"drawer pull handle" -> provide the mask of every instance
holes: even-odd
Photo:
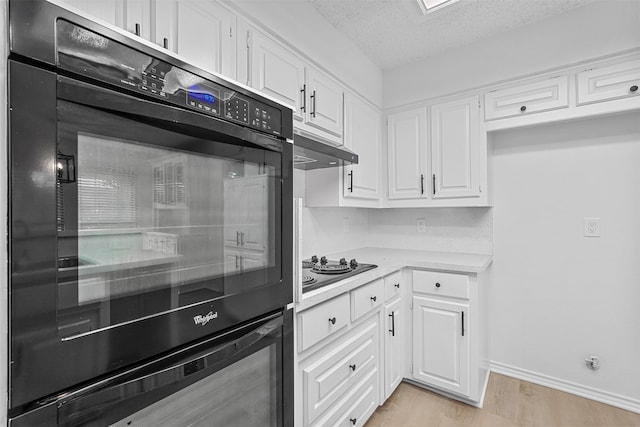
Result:
[[[398,283],[397,282],[394,286],[399,289],[400,288],[400,284]]]
[[[331,324],[334,325],[335,325],[336,321],[336,317],[333,317],[328,319]]]
[[[634,92],[638,91],[638,86],[636,85],[634,85],[630,87],[630,92]]]
[[[350,423],[351,421],[352,425],[355,425],[357,421],[357,419],[355,418],[350,418]]]
[[[355,371],[356,369],[356,364],[350,364],[349,366],[352,371]]]
[[[376,296],[373,296],[369,298],[374,302],[376,302],[377,298]]]
[[[520,107],[520,111],[523,112],[525,112],[527,108],[527,107],[523,105],[523,106]]]
[[[441,284],[440,283],[436,283],[435,286],[435,287],[440,288]]]

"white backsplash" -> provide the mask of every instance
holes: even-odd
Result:
[[[320,256],[325,253],[346,252],[350,249],[365,247],[382,247],[454,252],[491,254],[493,250],[492,234],[493,230],[493,216],[491,208],[370,209],[345,208],[302,208],[302,227],[301,250],[303,258],[307,258],[314,254]],[[417,232],[417,219],[425,220],[424,232]],[[345,229],[345,219],[349,225]]]
[[[368,246],[368,210],[356,208],[303,208],[302,215],[302,225],[301,254],[304,259],[314,255],[322,256],[324,254],[347,251],[351,249]],[[345,219],[348,223],[348,231],[345,231]]]
[[[492,254],[493,250],[492,236],[493,232],[493,213],[491,208],[410,208],[405,209],[382,209],[369,211],[369,221],[367,246],[454,252]],[[418,233],[418,220],[424,220],[424,231]]]

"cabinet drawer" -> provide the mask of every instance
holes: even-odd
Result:
[[[351,320],[354,321],[374,309],[382,305],[384,297],[384,282],[382,278],[351,291]]]
[[[298,351],[304,351],[316,343],[340,330],[348,325],[349,319],[349,294],[342,295],[298,314],[299,321],[298,344]]]
[[[561,76],[543,81],[491,92],[485,94],[485,118],[487,121],[562,108],[568,107],[568,76]]]
[[[578,89],[578,105],[633,96],[640,96],[640,59],[594,69],[579,73],[577,77]]]
[[[350,338],[333,351],[329,352],[310,365],[303,369],[303,381],[305,405],[305,425],[309,425],[321,414],[334,407],[339,398],[355,388],[358,382],[372,372],[377,372],[378,332],[377,323],[374,322]]]
[[[413,271],[413,292],[449,297],[469,299],[469,277],[463,274],[447,273],[427,271]]]
[[[385,301],[388,301],[396,296],[399,296],[401,293],[401,272],[399,271],[389,275],[384,278],[384,285]]]
[[[366,378],[362,381],[346,396],[339,402],[337,408],[318,421],[314,426],[334,426],[343,427],[364,426],[366,422],[378,406],[378,399],[377,370],[369,373]]]

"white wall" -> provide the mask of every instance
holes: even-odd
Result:
[[[492,235],[493,225],[491,208],[433,208],[423,209],[413,208],[411,209],[385,209],[369,211],[369,223],[367,245],[375,247],[386,247],[406,249],[492,254]],[[426,231],[418,233],[416,219],[425,219]]]
[[[383,108],[389,108],[452,93],[589,59],[629,49],[640,47],[640,0],[600,0],[546,20],[530,24],[522,28],[488,38],[449,52],[407,66],[385,71],[383,75]]]
[[[228,2],[232,6],[255,19],[255,22],[278,36],[284,41],[306,54],[309,58],[341,80],[371,102],[378,106],[382,106],[382,72],[376,65],[357,48],[353,42],[340,33],[308,3],[304,0],[236,0]]]
[[[640,411],[640,369],[639,356],[640,296],[640,123],[638,112],[623,115],[498,133],[491,136],[494,171],[494,262],[488,273],[490,288],[490,358],[499,365],[514,368],[516,373],[531,373],[538,378],[545,377],[557,386],[577,387],[578,391],[592,390],[599,397],[617,394]],[[602,237],[583,237],[583,217],[601,217]],[[597,372],[586,369],[584,359],[590,355],[598,355],[603,366]]]
[[[321,256],[331,253],[344,253],[345,258],[349,256],[349,250],[368,246],[367,242],[368,230],[368,210],[357,208],[303,208],[302,221],[304,226],[302,233],[301,256],[305,259],[313,255]],[[346,218],[349,222],[348,231],[344,231],[343,225]]]

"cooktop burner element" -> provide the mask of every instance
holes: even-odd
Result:
[[[370,270],[378,266],[371,264],[360,264],[354,259],[347,263],[346,258],[341,258],[339,261],[329,260],[323,255],[320,259],[315,255],[308,259],[302,261],[303,273],[303,293],[331,284],[343,279]]]
[[[352,270],[350,266],[346,262],[344,258],[342,258],[339,263],[329,263],[317,265],[317,264],[312,267],[312,271],[321,274],[343,274],[348,272]]]
[[[314,283],[317,281],[313,276],[307,275],[303,275],[302,280],[303,287]]]

